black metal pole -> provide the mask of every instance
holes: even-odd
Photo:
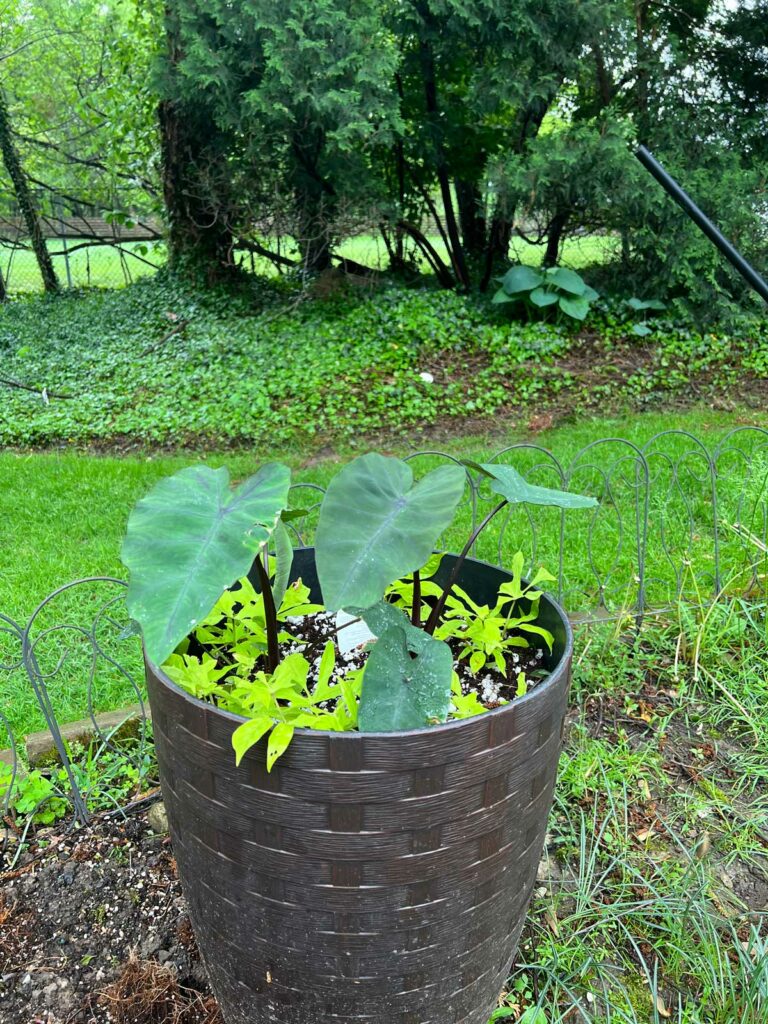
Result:
[[[689,196],[665,170],[645,146],[640,145],[635,154],[640,162],[682,208],[700,229],[713,243],[756,292],[768,303],[768,284],[723,235]]]

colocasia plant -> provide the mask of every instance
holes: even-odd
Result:
[[[478,713],[503,702],[497,680],[514,677],[513,695],[524,693],[535,657],[513,673],[532,637],[551,647],[552,637],[536,623],[540,593],[535,587],[549,576],[542,571],[527,585],[522,580],[522,554],[513,559],[511,581],[502,585],[494,607],[477,605],[458,585],[462,567],[480,532],[509,504],[552,505],[565,509],[593,507],[595,499],[528,484],[512,467],[490,463],[451,464],[432,470],[416,481],[407,462],[373,453],[354,459],[331,480],[321,506],[315,541],[315,562],[323,603],[314,603],[301,579],[290,582],[293,553],[287,523],[300,512],[289,510],[290,470],[281,464],[268,464],[233,490],[227,470],[196,465],[163,480],[134,507],[121,554],[130,575],[126,606],[142,632],[147,658],[194,696],[241,715],[245,720],[232,737],[238,762],[248,748],[266,736],[268,768],[286,750],[296,728],[385,732],[415,729]],[[482,474],[500,500],[469,537],[443,586],[433,578],[441,558],[433,553],[439,538],[453,521],[471,471]],[[354,628],[367,631],[350,652],[339,641],[341,633]],[[460,680],[457,666],[478,682],[474,687]]]

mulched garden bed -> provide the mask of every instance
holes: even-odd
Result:
[[[38,838],[50,844],[18,869],[0,876],[0,1024],[222,1024],[193,936],[168,837],[152,831],[145,812],[125,819],[106,818],[68,834],[55,828],[42,831]]]

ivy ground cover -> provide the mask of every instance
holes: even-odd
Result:
[[[633,333],[638,318],[629,305],[598,306],[583,325],[519,322],[487,298],[390,285],[318,298],[275,280],[250,282],[238,293],[193,290],[162,274],[121,290],[17,299],[0,309],[0,444],[8,446],[191,447],[212,449],[273,444],[305,452],[328,445],[347,446],[396,435],[413,439],[557,422],[605,412],[689,406],[695,400],[716,408],[760,409],[764,402],[768,365],[768,331],[764,322],[746,321],[729,331],[704,331],[662,318],[643,339]]]

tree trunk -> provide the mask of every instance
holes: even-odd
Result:
[[[450,255],[456,277],[461,288],[468,289],[471,284],[454,209],[448,166],[443,142],[437,93],[437,76],[434,55],[430,42],[426,37],[422,37],[419,42],[426,111],[434,153],[435,171],[439,183],[447,233],[450,244]],[[422,2],[416,6],[424,24],[425,32],[431,27],[432,19],[427,4]]]
[[[398,136],[395,145],[395,161],[399,207],[399,219],[406,217],[406,162],[405,149],[402,137]],[[390,270],[402,273],[405,269],[405,235],[399,224],[395,226],[394,245],[390,254]],[[405,103],[404,89],[401,74],[395,74],[395,81],[401,106]]]
[[[9,111],[4,95],[0,89],[0,151],[30,237],[31,243],[40,271],[45,291],[51,293],[58,293],[59,285],[51,257],[48,251],[28,184],[12,135]]]
[[[552,267],[557,264],[560,248],[563,233],[569,218],[569,211],[561,211],[556,212],[549,226],[546,249],[542,262],[543,267]]]
[[[333,186],[324,179],[319,169],[319,162],[325,143],[324,133],[321,128],[311,123],[310,118],[305,116],[303,126],[293,134],[292,151],[295,161],[293,180],[297,224],[296,239],[302,258],[302,264],[307,272],[319,273],[332,267],[333,223],[336,208],[336,195]]]
[[[456,179],[455,186],[464,249],[474,258],[481,258],[485,250],[486,244],[486,220],[483,210],[481,192],[477,182],[472,182]]]
[[[525,152],[531,140],[537,136],[544,118],[555,95],[563,80],[561,76],[551,87],[549,97],[536,97],[519,112],[513,133],[512,144],[515,153],[521,154]],[[497,212],[494,216],[488,238],[484,273],[480,286],[481,291],[486,291],[492,277],[494,266],[507,257],[514,221],[514,211],[506,211],[505,213]]]
[[[204,162],[211,163],[204,149],[206,136],[201,127],[192,124],[186,111],[174,100],[162,100],[158,109],[161,132],[163,191],[168,230],[169,265],[176,270],[200,270],[209,281],[221,280],[232,273],[233,233],[228,222],[226,204],[220,199],[226,184],[214,175],[207,182],[200,172]]]
[[[514,219],[514,211],[504,213],[497,212],[492,219],[488,239],[485,256],[485,267],[482,279],[480,283],[480,291],[485,292],[488,288],[495,266],[504,263],[508,258],[509,246],[512,234]]]
[[[221,280],[232,273],[233,234],[227,202],[228,184],[226,168],[217,156],[214,143],[219,134],[215,124],[178,98],[167,96],[158,105],[161,149],[163,192],[168,229],[169,265],[174,269],[203,273],[208,281]],[[183,56],[179,24],[171,4],[165,7],[166,57],[171,79]]]

